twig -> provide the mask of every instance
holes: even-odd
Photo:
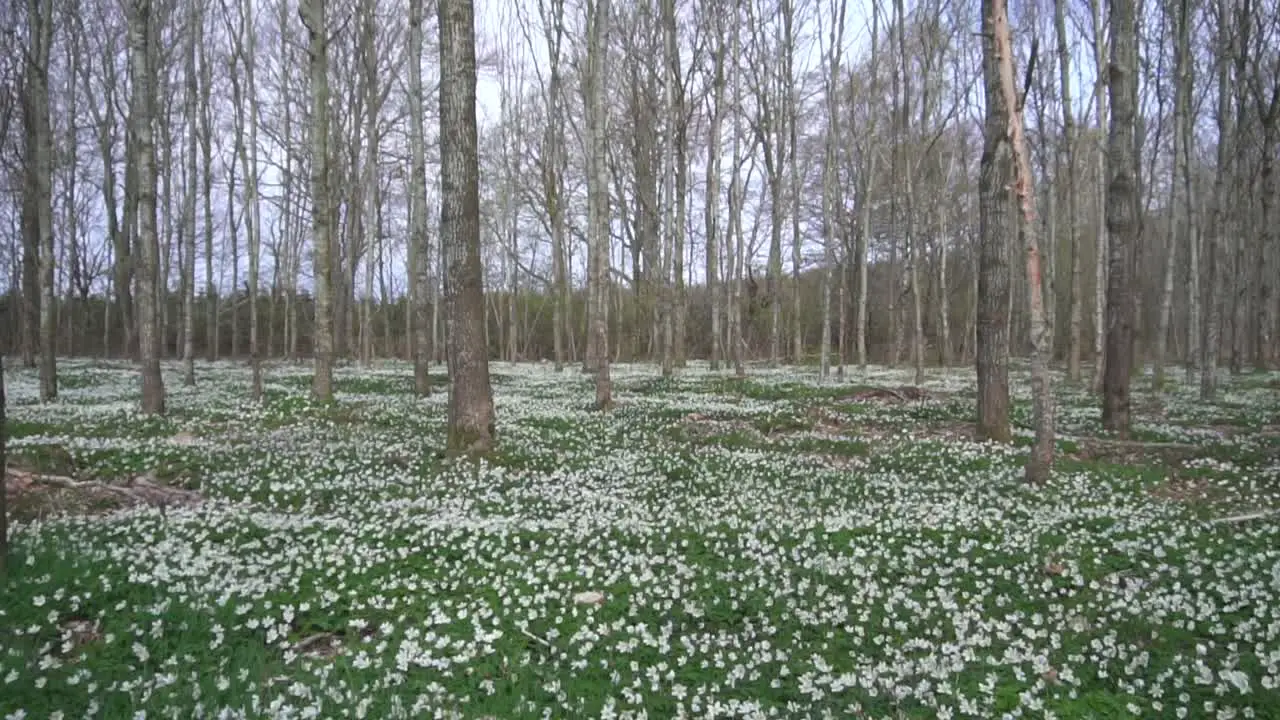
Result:
[[[1234,524],[1259,519],[1264,519],[1273,516],[1280,515],[1280,509],[1265,510],[1225,517],[1216,519],[1214,522],[1218,524],[1224,524],[1229,523]]]

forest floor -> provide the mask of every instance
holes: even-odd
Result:
[[[910,372],[876,368],[819,386],[812,368],[752,371],[740,382],[697,366],[665,381],[650,367],[615,366],[617,409],[606,417],[593,412],[590,378],[537,365],[492,366],[500,449],[482,465],[442,460],[446,395],[415,400],[408,365],[339,369],[336,404],[309,401],[309,366],[272,365],[262,405],[247,403],[248,373],[240,364],[198,364],[199,385],[184,389],[176,364],[165,366],[169,416],[148,419],[137,414],[137,373],[127,365],[67,360],[60,365],[61,400],[40,406],[34,372],[9,371],[10,467],[6,484],[16,522],[9,584],[0,598],[0,717],[220,717],[717,718],[1280,717],[1280,515],[1266,514],[1280,506],[1280,374],[1224,375],[1218,403],[1201,405],[1179,371],[1158,399],[1137,378],[1135,443],[1105,438],[1095,398],[1058,383],[1059,450],[1053,481],[1035,489],[1021,482],[1031,423],[1025,373],[1014,371],[1016,443],[1007,447],[971,442],[975,384],[971,370],[932,371],[920,391],[908,388]]]

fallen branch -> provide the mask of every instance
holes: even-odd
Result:
[[[1265,510],[1225,517],[1213,521],[1218,524],[1233,524],[1280,515],[1280,509]]]

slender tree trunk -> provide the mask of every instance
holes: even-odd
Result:
[[[197,108],[198,93],[196,59],[196,46],[203,33],[198,31],[202,26],[202,5],[192,2],[189,7],[191,28],[185,49],[186,54],[184,72],[185,89],[184,104],[184,123],[186,130],[186,183],[183,207],[183,247],[182,268],[183,290],[183,384],[189,387],[195,385],[195,283],[196,223],[196,197],[198,190],[197,160],[198,156],[197,142],[198,132]]]
[[[1062,108],[1063,130],[1062,149],[1066,173],[1067,228],[1070,251],[1069,334],[1067,364],[1067,377],[1072,382],[1080,382],[1081,375],[1082,284],[1082,262],[1080,236],[1077,218],[1076,160],[1075,154],[1076,132],[1071,87],[1071,72],[1070,53],[1066,28],[1066,0],[1054,0],[1054,15],[1059,73],[1060,101]]]
[[[1130,427],[1130,375],[1133,364],[1134,327],[1133,280],[1133,252],[1137,231],[1137,191],[1135,179],[1136,75],[1138,64],[1136,14],[1133,0],[1112,0],[1110,8],[1111,36],[1111,60],[1108,68],[1111,111],[1107,164],[1110,176],[1107,188],[1106,216],[1109,241],[1106,326],[1107,334],[1102,421],[1104,428],[1127,438]]]
[[[7,421],[3,355],[0,353],[0,583],[7,583],[8,575],[9,538],[8,533],[8,494],[6,485],[7,453],[7,438],[9,431]]]
[[[421,67],[423,48],[423,0],[410,0],[408,45],[410,138],[411,152],[410,187],[410,229],[409,252],[411,271],[409,292],[413,332],[412,340],[415,383],[415,391],[421,398],[430,395],[429,361],[431,325],[428,314],[430,249],[428,244],[426,188],[427,179],[425,154],[423,85]]]
[[[26,171],[29,177],[25,192],[30,194],[34,235],[37,240],[39,277],[39,368],[40,398],[42,402],[53,402],[57,397],[57,310],[55,286],[55,252],[52,203],[54,150],[49,107],[50,54],[54,35],[53,4],[46,0],[27,0],[28,38],[25,98],[27,106],[24,116],[27,121]]]
[[[718,276],[719,262],[722,242],[719,225],[721,182],[721,143],[725,101],[725,53],[722,16],[713,12],[715,24],[715,43],[712,53],[712,104],[707,141],[706,199],[704,216],[706,239],[706,265],[707,291],[710,299],[711,331],[710,367],[712,371],[720,371],[723,352],[722,343],[722,317],[725,311],[723,301],[725,293]]]
[[[835,233],[838,223],[836,195],[838,191],[837,166],[838,157],[836,145],[841,134],[838,94],[836,90],[839,84],[846,0],[833,0],[831,9],[833,17],[828,48],[828,72],[825,79],[824,88],[827,101],[827,129],[824,149],[823,194],[824,267],[822,279],[822,328],[820,354],[820,378],[825,380],[829,372],[831,281],[832,268],[835,262],[834,255]],[[798,180],[793,176],[793,200],[797,207],[793,208],[798,214]],[[794,309],[796,327],[799,328],[799,301],[797,292]],[[797,333],[796,362],[800,361],[799,335]],[[843,343],[841,343],[840,364],[843,372]],[[792,126],[792,152],[795,153],[794,138],[795,128]],[[795,251],[798,257],[798,227]],[[843,282],[841,282],[841,298],[843,302]],[[798,289],[799,278],[797,274],[795,281]],[[843,311],[840,323],[843,329]],[[795,114],[791,118],[795,122]]]
[[[471,0],[439,0],[438,7],[440,62],[440,117],[442,201],[440,238],[446,254],[445,289],[448,312],[448,346],[450,379],[448,451],[455,454],[487,453],[495,441],[495,422],[485,334],[484,298],[480,246],[479,176],[476,116],[476,71],[474,9]]]
[[[1094,376],[1092,385],[1095,392],[1102,392],[1106,358],[1104,341],[1107,333],[1106,318],[1108,256],[1109,256],[1108,228],[1103,207],[1107,193],[1107,145],[1099,142],[1095,158],[1098,183],[1096,187],[1098,212],[1096,216],[1096,241],[1094,332]],[[1094,30],[1094,59],[1097,77],[1094,89],[1094,105],[1097,116],[1097,126],[1100,130],[1107,125],[1107,114],[1106,45],[1103,33],[1103,0],[1090,0]]]
[[[206,357],[209,362],[215,361],[219,355],[218,308],[218,289],[214,279],[212,189],[213,184],[212,139],[213,128],[210,98],[212,91],[212,77],[206,42],[199,42],[198,58],[200,66],[200,139],[203,170],[205,290],[206,296],[205,308],[206,318]]]
[[[860,207],[860,228],[858,240],[858,286],[856,332],[856,347],[858,362],[861,372],[865,375],[868,363],[867,342],[868,317],[869,247],[872,229],[871,220],[871,205],[872,179],[875,168],[875,153],[869,153],[869,158],[865,169]]]
[[[588,95],[587,99],[588,189],[591,294],[595,295],[589,323],[596,354],[595,370],[596,405],[599,410],[609,410],[613,405],[608,338],[609,267],[611,263],[609,247],[609,221],[608,172],[606,164],[606,128],[605,81],[608,76],[607,47],[611,11],[609,0],[588,0],[588,40],[587,61]]]
[[[309,36],[309,74],[311,101],[311,144],[312,233],[314,250],[314,366],[312,397],[317,400],[330,402],[333,398],[333,363],[332,250],[329,198],[329,166],[330,160],[329,137],[328,33],[326,17],[326,0],[307,0],[298,10]]]
[[[136,197],[127,201],[136,203],[137,234],[140,259],[137,276],[138,285],[139,343],[142,359],[142,411],[146,414],[163,414],[165,410],[165,391],[160,364],[159,314],[156,307],[159,252],[156,224],[156,192],[155,155],[152,134],[154,99],[152,83],[157,74],[151,66],[152,48],[152,0],[130,0],[129,32],[131,97],[129,108],[135,146],[129,162],[135,166]]]

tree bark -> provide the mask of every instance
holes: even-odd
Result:
[[[311,151],[312,231],[314,254],[314,372],[311,397],[326,402],[333,400],[333,367],[334,341],[332,291],[332,249],[329,176],[330,172],[329,125],[328,47],[329,39],[326,18],[326,0],[307,0],[298,10],[309,36],[309,75],[311,99]]]
[[[165,391],[160,364],[159,314],[156,308],[159,252],[156,224],[156,189],[155,154],[152,136],[153,98],[153,82],[157,72],[151,66],[152,50],[152,0],[131,0],[129,32],[131,88],[130,111],[135,150],[130,157],[136,179],[136,197],[130,201],[136,203],[137,236],[140,258],[137,279],[142,391],[142,412],[146,414],[163,414],[165,410]]]
[[[49,104],[50,57],[54,34],[53,6],[49,0],[27,0],[28,38],[25,97],[27,126],[26,143],[26,171],[28,180],[24,191],[31,196],[31,215],[38,252],[39,322],[39,370],[40,398],[42,402],[53,402],[57,397],[57,311],[55,287],[55,255],[52,192],[54,153]]]
[[[424,397],[430,394],[429,360],[431,327],[428,313],[430,248],[428,242],[426,188],[427,178],[425,152],[423,87],[421,65],[423,50],[423,0],[410,0],[408,45],[410,137],[411,153],[410,184],[410,227],[409,250],[410,265],[409,292],[413,333],[412,337],[415,386],[417,396]]]
[[[1055,26],[1063,124],[1062,150],[1066,169],[1066,201],[1068,221],[1067,226],[1070,254],[1069,317],[1069,333],[1067,367],[1067,377],[1072,382],[1078,383],[1081,379],[1081,344],[1083,307],[1081,238],[1077,217],[1076,152],[1076,131],[1071,89],[1071,67],[1066,22],[1066,0],[1054,0]]]
[[[439,0],[438,7],[440,38],[440,117],[442,201],[440,239],[446,255],[445,290],[447,309],[449,370],[450,376],[448,450],[451,454],[483,454],[491,450],[495,439],[494,413],[485,336],[485,316],[480,241],[479,177],[476,114],[476,72],[474,10],[472,0]]]
[[[198,156],[197,139],[198,134],[196,46],[198,41],[203,38],[202,27],[203,4],[193,2],[188,5],[189,24],[185,50],[184,81],[184,123],[186,130],[186,179],[183,206],[183,252],[182,256],[183,316],[182,334],[183,338],[183,384],[188,387],[196,385],[195,366],[195,301],[196,197],[198,190],[197,160]]]
[[[986,105],[984,124],[984,143],[979,182],[980,208],[980,238],[976,366],[978,388],[977,401],[977,435],[980,440],[1010,441],[1008,372],[1010,285],[1008,260],[1012,233],[1011,199],[1008,189],[1013,180],[1012,153],[1007,127],[1010,111],[1001,85],[995,36],[997,11],[1003,6],[1002,0],[983,0],[983,75]]]
[[[587,101],[587,136],[590,269],[589,293],[593,295],[589,327],[596,353],[595,371],[596,407],[605,412],[613,406],[608,345],[608,316],[610,251],[608,177],[606,162],[606,127],[605,80],[608,76],[607,47],[610,19],[610,0],[588,0]]]
[[[1005,0],[992,0],[994,42],[983,47],[996,52],[994,63],[984,57],[984,70],[998,69],[1003,106],[1008,114],[1004,126],[1014,157],[1014,193],[1021,210],[1021,232],[1024,242],[1031,336],[1031,377],[1035,431],[1035,443],[1028,457],[1025,473],[1027,481],[1034,484],[1042,484],[1048,480],[1052,469],[1054,444],[1054,421],[1048,362],[1051,351],[1051,326],[1047,320],[1041,278],[1041,266],[1037,235],[1039,228],[1029,154],[1014,76],[1012,60],[1013,50]]]
[[[1134,327],[1133,278],[1133,252],[1137,231],[1137,200],[1135,169],[1137,38],[1136,15],[1133,0],[1112,0],[1110,7],[1111,37],[1111,57],[1108,69],[1111,111],[1107,161],[1109,176],[1106,200],[1106,216],[1109,241],[1106,322],[1107,330],[1102,421],[1104,428],[1127,439],[1130,428],[1130,375],[1133,364]]]

